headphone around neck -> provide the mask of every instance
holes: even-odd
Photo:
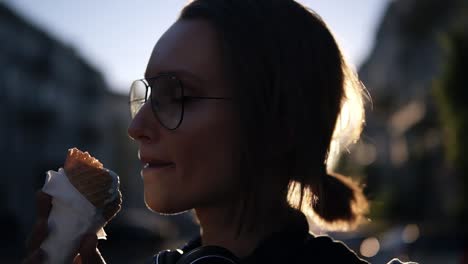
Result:
[[[198,247],[186,253],[181,250],[167,250],[160,252],[154,256],[152,264],[241,264],[240,259],[236,257],[233,253],[226,249],[222,247],[218,246],[209,245],[205,246]]]

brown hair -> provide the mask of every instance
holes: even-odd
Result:
[[[182,11],[180,19],[203,19],[209,21],[217,31],[222,47],[226,71],[235,88],[233,97],[237,103],[240,124],[239,133],[242,142],[239,167],[245,207],[250,205],[253,211],[259,214],[268,212],[266,205],[287,200],[291,206],[299,209],[324,227],[331,229],[347,229],[356,225],[367,210],[367,202],[360,187],[348,178],[331,172],[331,166],[340,149],[357,140],[362,129],[364,117],[363,102],[364,87],[359,81],[354,71],[347,65],[335,40],[328,28],[318,15],[292,0],[196,0],[189,3]],[[262,193],[267,192],[272,185],[283,195],[273,195],[267,203],[258,200]],[[349,107],[353,106],[353,114],[349,116]]]

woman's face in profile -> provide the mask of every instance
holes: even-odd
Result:
[[[186,100],[183,121],[177,129],[169,130],[163,127],[155,116],[148,101],[140,110],[132,121],[128,130],[130,136],[138,142],[140,159],[143,165],[155,160],[171,161],[175,166],[158,169],[147,167],[142,170],[145,202],[150,209],[163,213],[175,213],[190,209],[224,203],[233,197],[233,188],[236,184],[234,173],[233,158],[235,151],[235,122],[232,102],[225,100],[202,100]],[[145,78],[147,79],[163,73],[173,73],[183,84],[185,96],[232,97],[230,87],[223,71],[220,46],[214,30],[210,24],[201,20],[180,20],[171,26],[159,40],[154,48],[146,69]]]

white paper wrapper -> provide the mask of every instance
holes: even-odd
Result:
[[[47,261],[44,263],[53,264],[57,264],[72,263],[75,254],[80,244],[82,235],[86,233],[96,233],[99,239],[106,239],[106,233],[102,227],[105,222],[101,212],[98,211],[94,205],[90,202],[69,182],[64,170],[61,167],[58,172],[52,171],[47,172],[46,180],[42,190],[46,193],[52,196],[52,208],[48,220],[49,232],[48,236],[41,246],[47,255]]]

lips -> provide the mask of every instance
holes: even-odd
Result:
[[[157,168],[169,166],[174,164],[173,162],[166,160],[159,159],[149,158],[142,156],[141,155],[140,159],[143,164],[145,168]]]
[[[175,163],[145,163],[144,166],[144,168],[160,168],[170,166],[171,166]]]

